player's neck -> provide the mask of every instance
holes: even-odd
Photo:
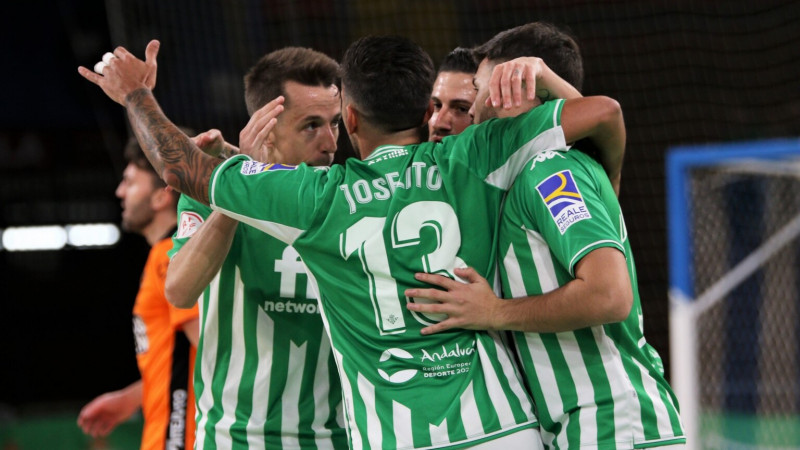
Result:
[[[164,238],[170,231],[176,227],[177,221],[175,214],[159,214],[157,213],[149,225],[141,233],[151,247]]]
[[[402,146],[416,144],[421,142],[419,129],[409,129],[391,133],[367,133],[358,137],[359,141],[359,148],[368,150],[361,154],[361,158],[365,159],[376,149],[381,146],[390,145]]]

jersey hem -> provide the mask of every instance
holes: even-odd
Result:
[[[686,436],[676,436],[674,437],[647,441],[634,444],[634,449],[651,448],[677,444],[686,443]]]
[[[438,449],[447,449],[447,450],[464,448],[489,441],[506,436],[525,429],[532,428],[539,428],[539,424],[537,420],[516,425],[512,428],[508,428],[496,431],[496,432],[485,434],[475,438],[468,438],[464,440],[452,443],[444,444],[436,444],[426,447],[406,447],[397,450],[415,450]]]

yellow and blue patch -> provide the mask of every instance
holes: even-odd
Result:
[[[265,163],[251,160],[243,161],[240,171],[242,175],[252,175],[260,173],[267,171],[282,170],[293,170],[298,166],[279,164]]]
[[[547,206],[552,217],[562,236],[570,226],[580,221],[591,218],[591,215],[588,210],[584,200],[570,170],[564,170],[553,174],[537,185],[536,189]]]

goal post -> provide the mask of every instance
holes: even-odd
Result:
[[[800,448],[800,242],[800,139],[778,139],[717,145],[685,146],[669,149],[666,160],[668,221],[671,383],[677,395],[690,449],[733,448]]]

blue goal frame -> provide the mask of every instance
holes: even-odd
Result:
[[[797,160],[800,156],[800,138],[745,141],[734,143],[680,146],[668,149],[666,157],[666,174],[670,317],[670,342],[672,358],[672,384],[680,404],[682,419],[687,435],[687,450],[700,449],[699,420],[700,422],[697,371],[698,365],[696,323],[697,317],[703,307],[702,302],[696,302],[699,293],[695,292],[693,282],[692,211],[690,207],[688,176],[691,169],[714,166],[750,160]]]

